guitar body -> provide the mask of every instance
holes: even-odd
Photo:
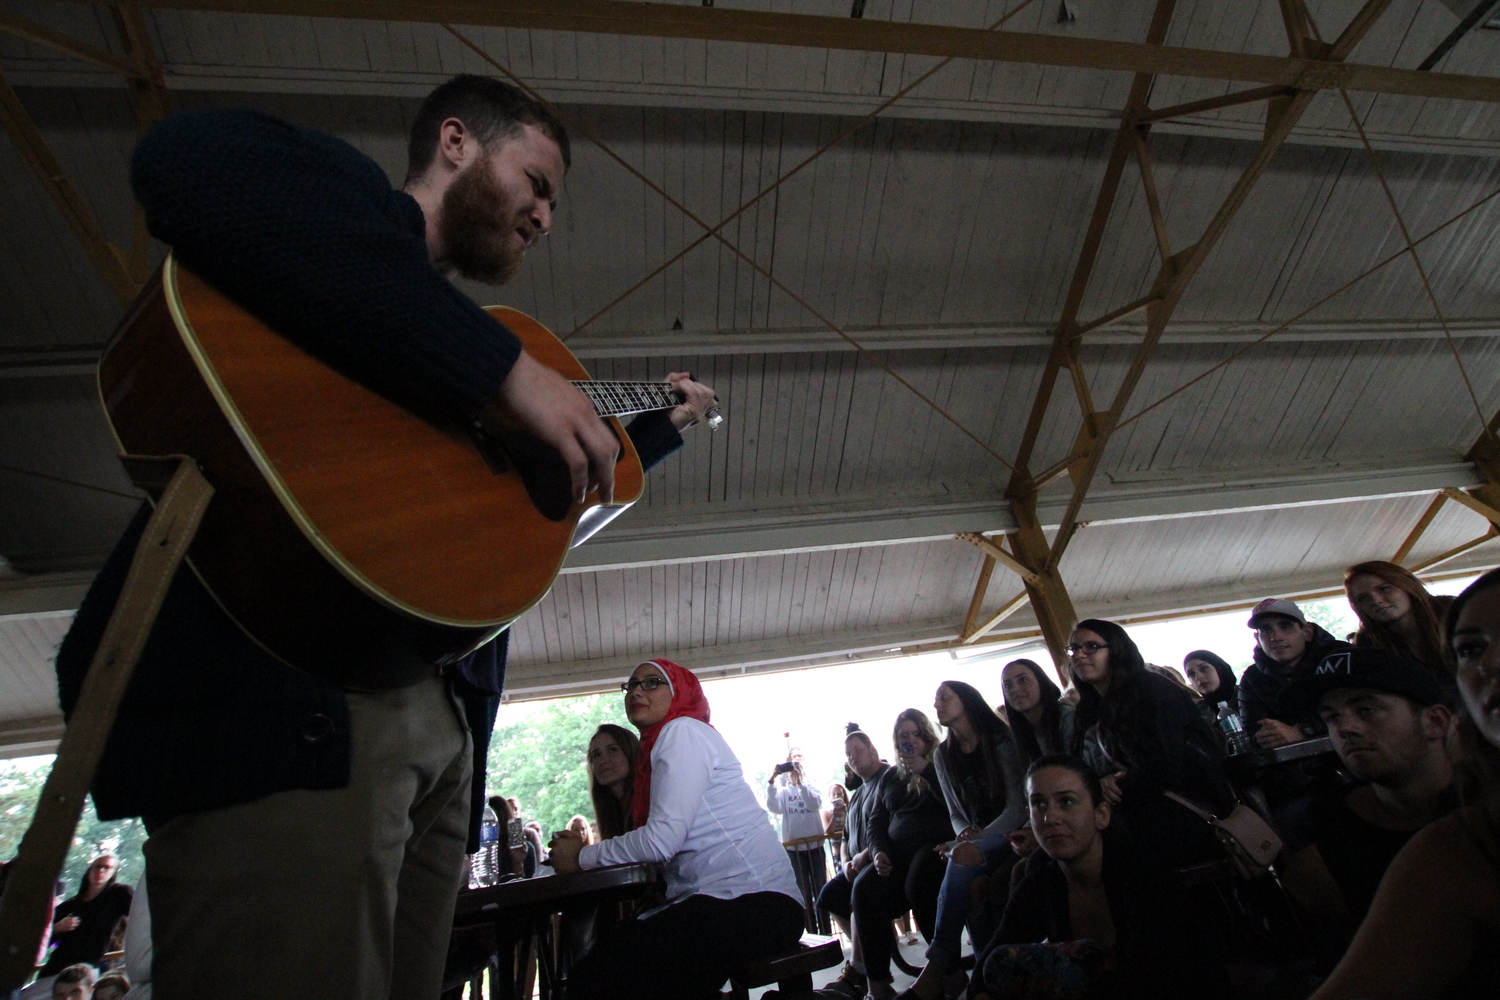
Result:
[[[253,639],[284,662],[350,687],[373,688],[404,686],[494,637],[547,593],[583,519],[598,521],[635,501],[644,487],[640,461],[617,419],[608,418],[622,444],[611,510],[601,509],[596,495],[543,515],[513,465],[497,472],[476,447],[466,426],[436,427],[326,366],[257,320],[169,257],[108,344],[98,367],[101,398],[123,453],[138,455],[186,454],[194,457],[217,491],[189,551],[188,564],[224,609]],[[573,381],[589,378],[580,364],[545,327],[516,310],[496,306],[488,310],[519,336],[529,354]]]

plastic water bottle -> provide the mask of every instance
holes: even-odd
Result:
[[[492,808],[487,803],[483,810],[480,830],[480,849],[472,856],[471,865],[470,888],[495,885],[499,875],[498,853],[499,847],[499,830],[498,817]]]
[[[1250,750],[1248,734],[1244,731],[1243,723],[1239,715],[1230,709],[1229,705],[1226,701],[1221,706],[1217,717],[1218,723],[1224,733],[1232,753],[1242,753]]]

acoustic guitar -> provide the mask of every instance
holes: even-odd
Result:
[[[682,398],[665,383],[593,382],[571,352],[541,324],[517,310],[492,306],[488,311],[519,337],[527,353],[571,380],[588,395],[621,442],[612,504],[603,504],[595,491],[581,504],[572,500],[565,467],[556,453],[518,430],[487,435],[476,427],[438,426],[331,369],[262,323],[169,257],[104,349],[98,373],[101,398],[122,454],[193,456],[216,491],[185,561],[228,615],[257,643],[284,662],[343,684],[369,689],[406,684],[490,640],[546,595],[570,547],[588,537],[639,498],[643,488],[642,464],[617,416],[678,405]]]

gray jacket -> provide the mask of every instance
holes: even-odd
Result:
[[[852,793],[846,810],[845,835],[848,854],[852,857],[871,845],[869,834],[871,814],[877,799],[877,787],[885,774],[890,768],[889,764],[882,763],[878,771],[863,783]]]
[[[1006,804],[1002,812],[983,829],[984,833],[1008,833],[1020,827],[1028,816],[1024,781],[1026,767],[1021,758],[1014,740],[1006,738],[996,741],[995,749],[1003,774],[1006,792]],[[948,772],[944,754],[940,752],[934,755],[934,763],[944,798],[947,805],[955,834],[961,833],[967,827],[980,825],[977,817],[968,816],[958,790]]]

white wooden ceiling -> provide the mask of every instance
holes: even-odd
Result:
[[[574,555],[553,593],[514,629],[512,688],[521,697],[595,688],[652,652],[721,672],[809,665],[957,635],[981,557],[952,534],[1011,526],[1001,494],[1009,470],[882,370],[888,364],[1002,456],[1015,455],[1129,83],[1126,74],[955,61],[725,226],[723,236],[785,287],[710,239],[602,315],[599,310],[702,235],[702,229],[578,133],[557,227],[511,287],[472,293],[524,309],[566,335],[598,377],[652,378],[687,369],[718,388],[729,423],[716,434],[695,430],[632,512]],[[1135,617],[1335,587],[1344,564],[1394,552],[1437,489],[1480,481],[1462,458],[1500,402],[1500,197],[1421,243],[1447,333],[1408,258],[1398,259],[1117,432],[1062,568],[1079,611]],[[133,509],[93,395],[90,362],[121,310],[10,143],[0,146],[0,463],[91,485],[96,491],[0,471],[0,551],[23,577],[0,585],[1,719],[39,719],[56,710],[30,680],[47,656],[34,614],[68,610]],[[525,30],[460,29],[704,221],[718,223],[937,62],[929,58]],[[1400,230],[1340,99],[1320,95],[1194,283],[1137,391],[1128,419],[1404,247]],[[406,127],[422,94],[452,74],[490,68],[439,26],[166,11],[144,12],[179,108],[248,104],[342,135],[401,178]],[[1353,95],[1409,230],[1418,238],[1500,188],[1500,119],[1492,104]],[[119,81],[51,50],[0,33],[0,65],[107,233],[124,244],[131,226],[127,166],[136,131]],[[1191,243],[1253,152],[1265,113],[1257,104],[1158,126],[1149,139],[1173,246]],[[1147,208],[1132,174],[1122,189],[1083,316],[1140,296],[1156,271]],[[1168,43],[1280,55],[1286,50],[1276,0],[1181,0]],[[1441,3],[1397,0],[1354,57],[1364,63],[1414,67],[1457,23]],[[1151,11],[1146,2],[1069,0],[1078,22],[1057,24],[1057,0],[1038,0],[1006,28],[1139,41]],[[0,8],[118,53],[120,45],[105,8],[34,0],[0,0]],[[1097,399],[1118,385],[1143,329],[1127,322],[1087,336],[1082,357]],[[871,3],[864,17],[987,26],[1018,2]],[[1419,562],[1483,533],[1483,518],[1450,504],[1412,556]],[[1475,31],[1447,58],[1446,71],[1500,76],[1500,32]],[[1065,456],[1076,430],[1076,405],[1059,393],[1038,443],[1037,468]],[[1230,84],[1163,78],[1151,99],[1158,106],[1226,93]],[[1308,7],[1331,34],[1360,4],[1331,0]],[[1450,570],[1500,563],[1493,541],[1444,566]],[[790,290],[871,350],[858,353],[792,298]],[[848,0],[795,4],[796,13],[847,14]],[[1021,588],[1002,570],[991,587],[991,607]],[[1042,519],[1056,525],[1067,493],[1045,493]],[[1024,610],[996,635],[1035,628]],[[731,5],[790,11],[788,3]]]

